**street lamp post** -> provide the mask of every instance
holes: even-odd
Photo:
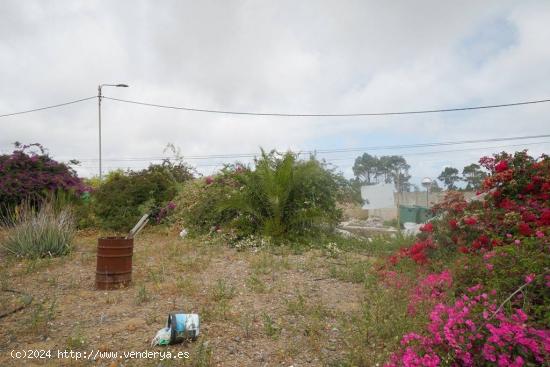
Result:
[[[98,86],[98,114],[99,136],[99,180],[102,181],[102,143],[101,122],[101,113],[102,91],[102,87],[106,86],[117,87],[130,87],[126,84],[101,84],[99,85]]]

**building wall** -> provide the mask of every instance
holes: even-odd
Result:
[[[425,190],[420,192],[409,192],[395,193],[394,195],[396,206],[399,201],[399,205],[414,206],[412,205],[422,206],[426,207],[426,203],[429,202],[429,207],[434,206],[432,205],[442,201],[446,193],[445,191],[441,192],[430,192],[427,197]],[[462,192],[466,200],[470,199],[471,197],[475,196],[475,192],[466,191]]]
[[[429,207],[431,207],[435,204],[441,202],[447,192],[441,192],[429,193],[427,201],[426,191],[421,192],[409,192],[395,193],[394,196],[395,207],[391,208],[377,209],[372,209],[368,210],[368,215],[379,217],[384,221],[388,221],[393,219],[397,219],[398,211],[398,205],[415,206],[421,206],[426,207],[426,202],[429,201]],[[475,192],[463,192],[465,199],[467,200],[475,196]]]

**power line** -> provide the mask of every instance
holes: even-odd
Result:
[[[465,107],[454,108],[421,110],[386,112],[341,113],[331,114],[305,113],[284,113],[237,111],[206,109],[202,109],[191,107],[182,107],[150,103],[103,96],[103,98],[119,102],[134,104],[157,108],[181,110],[195,112],[237,115],[262,116],[283,117],[347,117],[378,116],[401,115],[453,112],[497,108],[536,104],[550,102],[550,99],[534,100],[500,104]],[[77,103],[96,98],[98,96],[91,96],[89,97],[54,105],[0,115],[0,118],[51,109]]]
[[[469,148],[462,149],[444,150],[432,151],[420,152],[416,152],[400,154],[405,157],[420,155],[425,155],[446,153],[457,152],[461,152],[477,150],[492,149],[498,148],[515,147],[530,145],[550,144],[550,141],[540,141],[542,142],[537,142],[518,144],[502,145],[496,146],[492,146]],[[327,161],[347,160],[351,159],[355,159],[357,157],[340,157],[338,158],[333,158]]]
[[[204,109],[192,107],[174,106],[151,103],[110,97],[104,96],[103,98],[115,101],[158,108],[180,110],[195,112],[236,115],[262,116],[285,117],[349,117],[372,116],[404,115],[415,114],[422,114],[463,111],[487,109],[518,106],[550,102],[550,99],[534,100],[500,104],[453,108],[404,111],[392,112],[372,112],[350,113],[321,114],[315,113],[291,113],[263,112],[235,111],[226,110]]]
[[[550,144],[550,141],[540,141],[542,142],[537,142],[518,144],[513,144],[493,146],[477,147],[461,149],[445,150],[433,151],[417,152],[401,154],[402,156],[406,157],[418,155],[445,154],[446,153],[461,152],[479,150],[494,149],[503,148],[524,146],[529,145]],[[213,167],[222,166],[229,162],[215,162],[213,163],[198,164],[194,167]],[[338,158],[324,159],[327,163],[331,163],[337,161],[342,161],[354,159],[357,157],[336,157]],[[137,166],[132,167],[126,166],[111,166],[106,168],[114,169],[123,168],[142,168]],[[80,166],[78,167],[92,169],[97,168],[97,166]]]
[[[457,145],[494,142],[505,141],[533,139],[540,138],[549,138],[550,134],[535,135],[497,138],[469,140],[422,143],[402,145],[370,146],[352,148],[332,149],[320,149],[300,151],[299,154],[328,154],[349,152],[381,150],[396,149],[408,149],[426,147]],[[257,156],[257,153],[234,153],[230,154],[199,155],[189,156],[183,155],[184,160],[206,160],[218,158],[249,158]],[[152,156],[150,157],[129,157],[114,159],[102,159],[105,161],[119,162],[144,161],[150,161],[170,159],[173,157]],[[97,158],[84,158],[80,161],[97,161]]]
[[[64,106],[81,102],[92,99],[97,98],[97,96],[93,96],[89,97],[76,100],[49,106],[37,108],[29,110],[22,111],[0,115],[0,118],[5,117],[23,114],[44,110],[56,108]]]

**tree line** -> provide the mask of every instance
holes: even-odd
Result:
[[[403,156],[396,155],[380,156],[371,155],[366,152],[356,158],[352,169],[355,177],[353,180],[356,185],[371,185],[381,183],[394,183],[397,190],[401,192],[417,191],[420,189],[415,185],[410,183],[411,175],[408,173],[411,167]],[[461,173],[457,168],[451,167],[446,167],[437,178],[447,190],[460,190],[458,183],[463,182],[466,184],[463,190],[476,190],[480,188],[487,174],[478,164],[473,163],[464,167]],[[442,190],[435,179],[430,189],[432,191],[440,191]]]

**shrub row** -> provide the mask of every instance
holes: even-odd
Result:
[[[237,237],[260,235],[271,237],[275,239],[310,238],[320,233],[331,231],[341,218],[341,211],[337,206],[337,202],[342,199],[353,200],[357,198],[347,181],[314,158],[300,161],[294,153],[281,154],[274,152],[267,153],[263,151],[261,155],[255,162],[253,169],[239,164],[226,166],[220,174],[187,184],[175,200],[177,206],[175,217],[183,224],[200,233],[225,230],[230,231]]]

